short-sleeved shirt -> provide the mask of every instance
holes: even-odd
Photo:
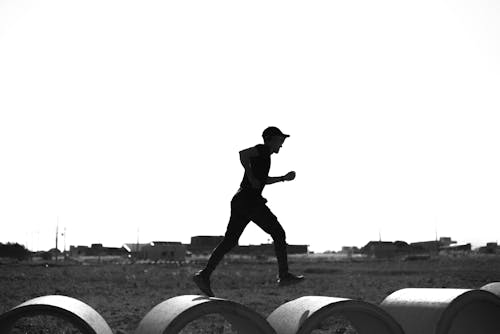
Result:
[[[250,202],[258,201],[259,202],[266,201],[262,197],[262,192],[266,183],[268,176],[271,164],[271,152],[268,146],[261,144],[254,146],[258,153],[258,155],[250,159],[250,163],[253,175],[260,181],[261,185],[258,189],[252,187],[252,186],[245,173],[240,185],[240,188],[237,195]]]

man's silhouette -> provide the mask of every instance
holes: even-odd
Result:
[[[263,133],[264,144],[259,144],[253,147],[240,151],[240,159],[245,171],[244,176],[239,189],[231,201],[231,215],[224,238],[211,255],[205,268],[193,275],[193,280],[203,293],[210,297],[214,296],[210,284],[210,276],[226,253],[236,246],[241,235],[248,223],[252,221],[256,224],[273,238],[275,251],[279,266],[278,284],[282,286],[300,282],[304,277],[291,274],[288,270],[288,266],[285,233],[277,218],[270,210],[266,204],[267,200],[261,196],[265,185],[285,181],[292,181],[295,177],[295,172],[290,172],[283,176],[275,177],[268,176],[270,168],[272,153],[278,153],[288,135],[284,134],[276,127],[267,127]]]

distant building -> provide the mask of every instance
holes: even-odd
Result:
[[[421,258],[422,255],[430,256],[430,254],[437,254],[441,251],[447,251],[451,252],[458,251],[470,251],[471,247],[471,244],[461,245],[453,245],[457,243],[449,237],[442,237],[438,240],[430,241],[416,242],[409,244],[403,241],[390,242],[376,241],[371,241],[361,249],[361,252],[366,255],[379,258],[387,258],[399,256],[409,256]]]
[[[457,242],[452,240],[452,238],[450,237],[440,237],[439,241],[440,247],[448,247],[454,244],[457,244]]]
[[[187,250],[194,254],[210,254],[220,243],[224,238],[224,236],[193,236],[191,239],[191,244],[187,246]],[[232,254],[253,255],[275,255],[274,244],[270,243],[269,244],[251,245],[237,245],[231,252]],[[287,244],[287,254],[308,254],[308,245],[299,245]]]
[[[456,244],[457,242],[452,240],[450,237],[441,237],[439,240],[429,241],[418,242],[412,243],[409,245],[420,248],[424,250],[429,253],[437,253],[441,250],[445,248],[449,248],[452,244]]]
[[[71,257],[86,256],[121,256],[126,254],[127,252],[123,247],[119,248],[115,247],[105,247],[101,244],[92,244],[91,247],[85,246],[70,246],[69,254]]]
[[[466,252],[471,252],[472,248],[472,245],[469,243],[465,244],[459,245],[454,245],[446,247],[441,247],[440,250],[441,252],[452,253],[457,252],[461,253]]]
[[[397,249],[393,242],[373,241],[369,241],[363,248],[362,246],[361,252],[366,255],[371,257],[382,258],[394,257],[396,255]]]
[[[389,258],[406,255],[415,254],[421,250],[417,247],[414,247],[410,245],[403,241],[390,242],[380,241],[371,241],[361,249],[361,253],[371,257],[380,258]]]
[[[439,241],[424,241],[422,242],[415,242],[410,244],[411,246],[419,248],[426,252],[431,253],[438,253],[440,248],[440,244]]]
[[[264,255],[275,256],[275,251],[274,244],[270,243],[265,244],[255,245],[242,245],[235,247],[232,251],[233,254],[252,255]],[[287,247],[287,254],[291,255],[294,254],[308,254],[308,245],[298,245],[288,244]]]
[[[186,258],[186,246],[179,242],[164,242],[154,241],[149,244],[142,249],[144,253],[145,258],[151,260],[155,261],[162,260],[167,261],[184,262]]]
[[[97,244],[92,244],[89,251],[91,256],[116,256],[125,255],[126,253],[125,249],[123,247],[117,248],[119,247],[105,247],[101,244],[99,243],[95,243]]]
[[[188,251],[194,254],[207,254],[212,252],[222,240],[223,240],[224,236],[193,236],[191,239],[191,243],[188,247]]]
[[[480,247],[478,251],[481,253],[486,254],[493,254],[500,253],[500,249],[497,242],[488,242],[485,247]]]
[[[150,244],[148,243],[127,243],[122,246],[125,249],[129,255],[135,256],[139,256],[142,252],[144,247],[148,246]]]
[[[72,257],[84,256],[88,256],[89,251],[90,247],[86,246],[82,246],[81,245],[77,246],[70,246],[69,255]]]
[[[309,245],[298,245],[290,244],[288,245],[287,246],[287,253],[290,254],[308,254],[309,251],[308,250]]]
[[[186,246],[179,242],[154,241],[146,244],[129,243],[131,244],[124,244],[123,248],[129,253],[129,255],[137,259],[157,261],[161,260],[166,261],[172,261],[181,262],[185,261],[186,255]]]

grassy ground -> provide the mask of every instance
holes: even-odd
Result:
[[[222,263],[213,276],[213,288],[218,297],[230,299],[249,307],[266,317],[276,308],[285,302],[307,295],[331,296],[358,299],[378,304],[389,294],[401,288],[415,287],[477,288],[494,281],[500,281],[500,256],[470,256],[461,258],[441,257],[421,261],[375,260],[355,260],[334,261],[327,259],[291,259],[292,272],[303,273],[307,278],[303,284],[279,289],[275,284],[276,264],[272,262],[240,261]],[[180,266],[169,264],[136,264],[48,265],[20,264],[0,265],[0,314],[31,298],[45,295],[58,294],[76,298],[96,309],[106,320],[115,333],[126,334],[133,333],[141,319],[152,307],[173,296],[199,293],[191,280],[191,274],[202,267],[202,263],[193,263]]]

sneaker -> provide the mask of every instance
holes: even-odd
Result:
[[[297,275],[299,276],[289,273],[279,277],[277,281],[278,285],[281,286],[286,286],[296,284],[301,282],[304,280],[304,276],[300,275]]]
[[[198,287],[206,296],[210,297],[214,297],[214,293],[211,289],[210,282],[210,278],[203,274],[203,271],[200,271],[195,274],[194,274],[192,278],[194,282]]]

